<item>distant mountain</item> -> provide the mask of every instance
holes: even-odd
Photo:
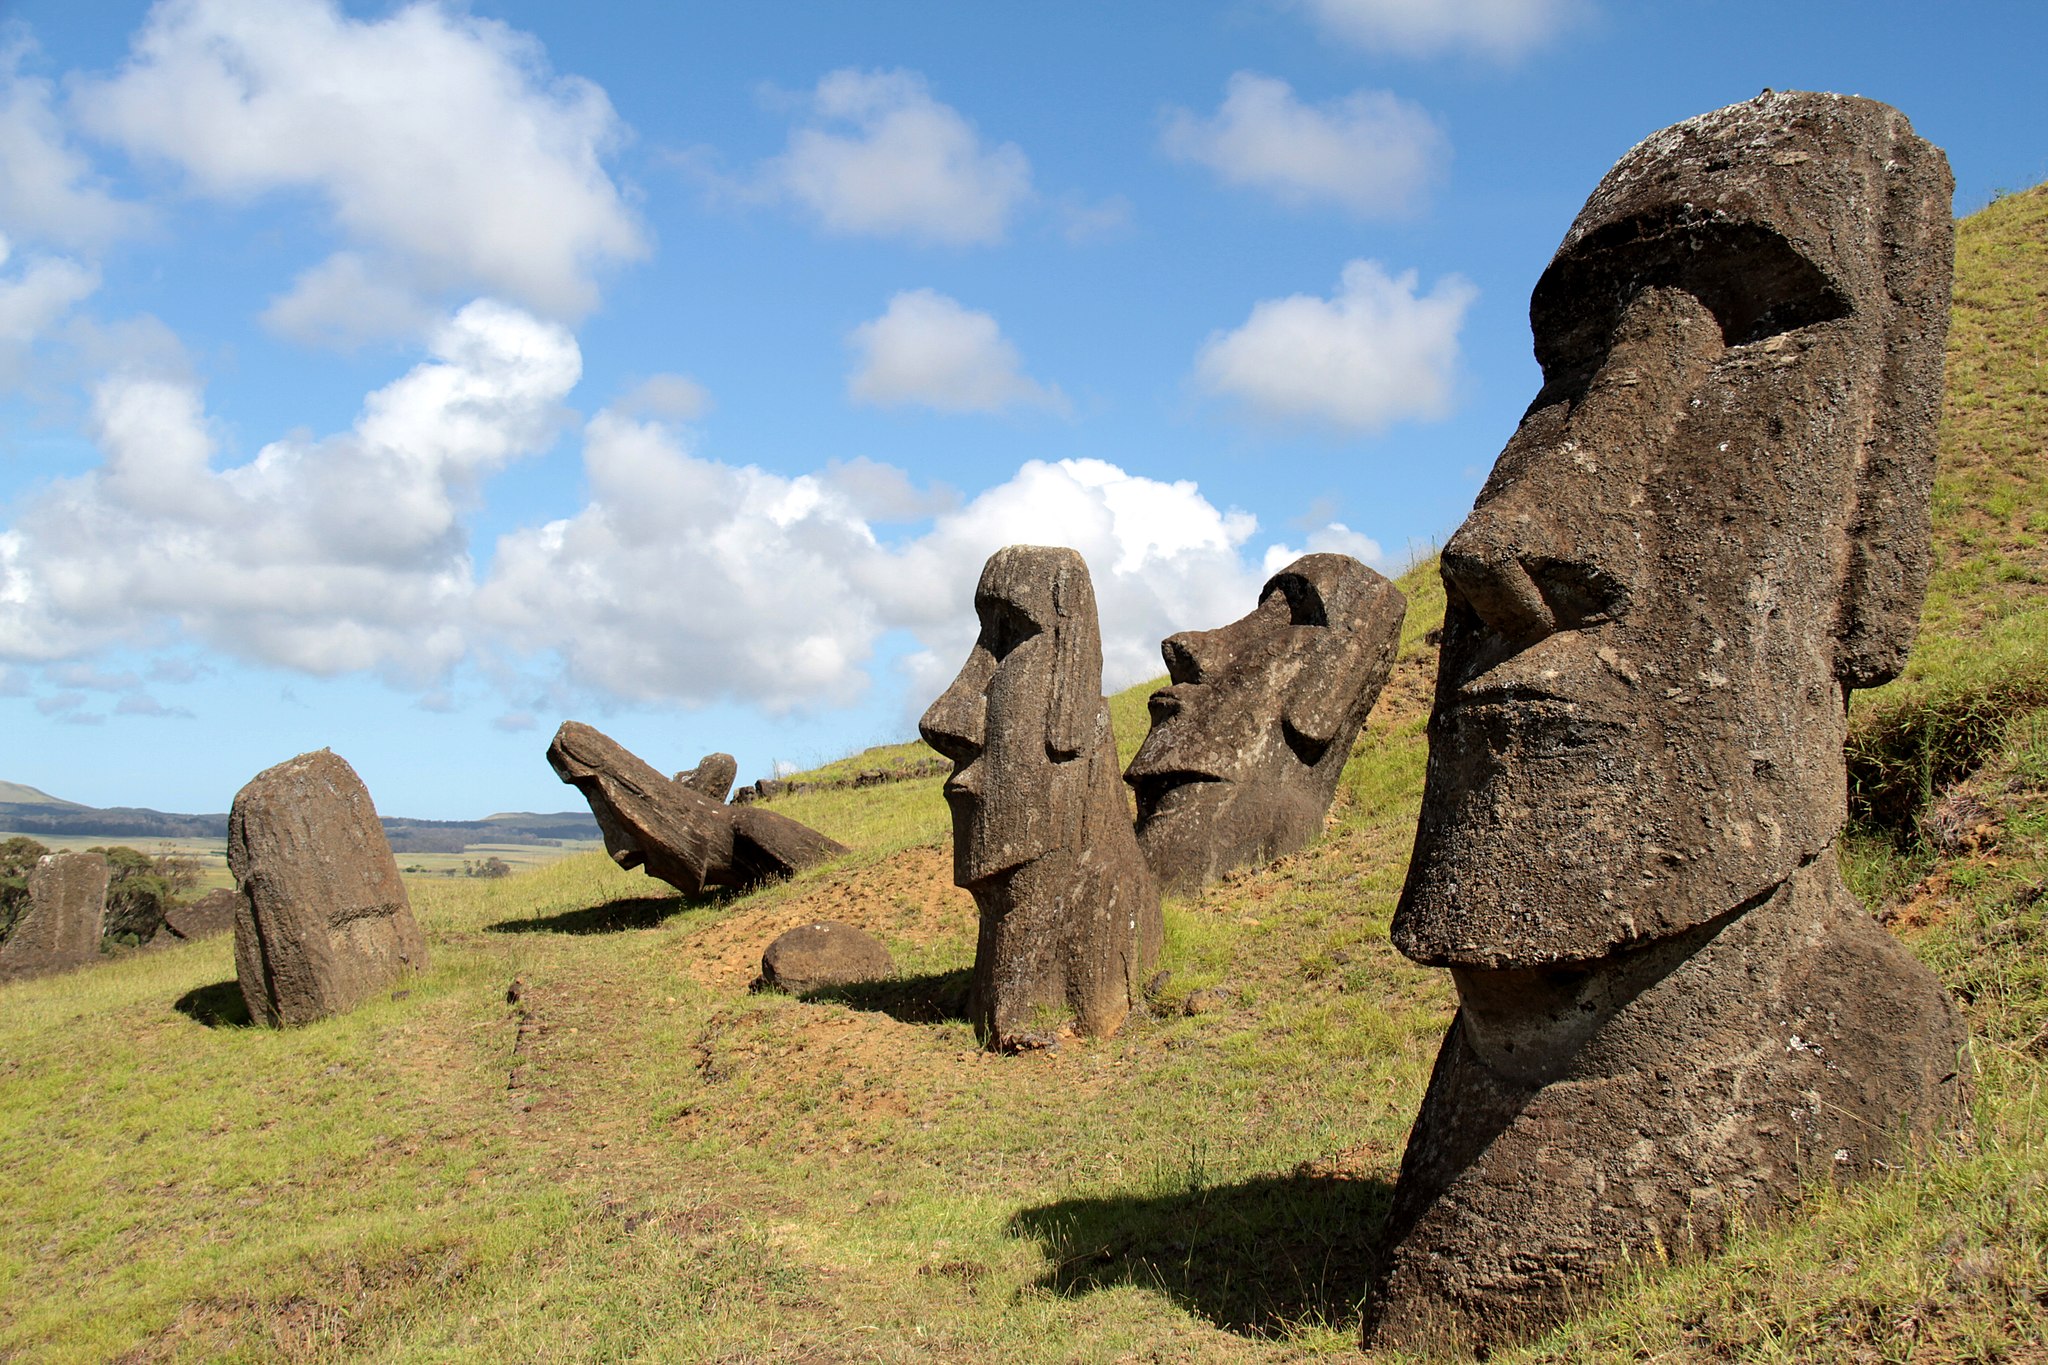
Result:
[[[23,784],[0,782],[0,830],[21,834],[120,839],[227,838],[228,815],[167,813],[145,808],[95,808],[66,802]],[[545,814],[502,812],[477,821],[438,821],[386,816],[380,819],[395,853],[459,852],[475,844],[538,844],[599,839],[602,834],[588,810]]]
[[[59,807],[73,807],[75,803],[63,801],[39,790],[22,784],[0,781],[0,804],[17,805],[35,805]]]

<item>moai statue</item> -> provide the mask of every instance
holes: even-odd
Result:
[[[721,803],[726,801],[737,775],[737,761],[732,755],[721,752],[715,752],[705,756],[695,768],[677,773],[674,780],[710,800]]]
[[[576,786],[589,803],[611,857],[621,868],[645,867],[647,873],[694,897],[714,887],[746,887],[793,874],[847,852],[846,847],[791,818],[754,806],[732,807],[703,793],[718,779],[702,777],[724,755],[710,755],[697,769],[671,780],[596,728],[572,721],[563,723],[548,748],[548,761],[563,782]]]
[[[988,559],[975,594],[981,633],[959,676],[920,720],[923,739],[955,764],[944,790],[953,816],[955,881],[975,897],[981,920],[968,1009],[976,1028],[991,1046],[1004,1050],[1046,1045],[1067,1022],[1089,1036],[1112,1034],[1125,1018],[1162,946],[1159,895],[1134,838],[1106,701],[1101,695],[1101,652],[1096,605],[1086,565],[1072,549],[1010,545]]]
[[[1391,931],[1402,953],[1451,972],[1461,1001],[1408,1145],[1366,1318],[1367,1345],[1478,1348],[1550,1326],[1624,1260],[1711,1251],[1732,1217],[1763,1217],[1817,1180],[1860,1177],[1955,1125],[1964,1107],[1964,1026],[1936,979],[1874,922],[1841,881],[1834,844],[1845,817],[1846,693],[1893,677],[1909,651],[1929,569],[1929,511],[1952,263],[1951,178],[1944,157],[1891,108],[1859,97],[1769,93],[1666,129],[1626,154],[1593,193],[1534,291],[1530,313],[1544,385],[1441,558],[1448,596],[1426,786],[1410,871]]]
[[[0,944],[0,979],[61,971],[99,961],[110,875],[108,860],[99,852],[61,852],[42,856],[27,875],[27,904],[4,942]]]
[[[1161,644],[1171,683],[1148,700],[1152,727],[1125,775],[1137,798],[1136,838],[1154,875],[1168,890],[1191,891],[1235,867],[1261,864],[1302,847],[1321,830],[1349,751],[1390,672],[1399,644],[1406,599],[1390,581],[1349,556],[1321,553],[1302,556],[1266,582],[1254,611],[1226,627],[1171,636]]]
[[[231,807],[227,858],[241,897],[234,930],[238,983],[252,1019],[268,1026],[294,1026],[343,1012],[426,966],[427,952],[395,861],[367,790],[350,765],[327,749],[285,761],[259,774],[238,792]]]

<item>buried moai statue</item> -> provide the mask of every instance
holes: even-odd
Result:
[[[919,722],[923,739],[955,764],[944,790],[953,816],[955,882],[972,893],[981,915],[969,1000],[969,1017],[991,1047],[1010,1049],[1045,1045],[1069,1022],[1085,1035],[1110,1035],[1123,1022],[1160,950],[1163,933],[1158,891],[1135,842],[1101,681],[1100,635],[1092,585],[1083,559],[1071,549],[1010,545],[988,559],[975,593],[980,635],[959,675]]]
[[[296,1026],[345,1011],[427,965],[426,948],[386,836],[364,785],[348,763],[327,749],[296,757],[260,773],[238,792],[231,807],[227,859],[240,893],[234,934],[238,984],[253,1021],[268,1026]]]
[[[61,852],[42,856],[27,874],[27,904],[5,941],[0,943],[0,979],[66,970],[99,961],[111,869],[105,856],[97,852]]]
[[[693,897],[715,887],[746,887],[790,875],[845,853],[847,848],[797,821],[756,806],[730,806],[703,793],[718,783],[718,774],[706,775],[724,755],[711,755],[695,770],[672,780],[595,728],[572,720],[562,725],[548,748],[547,759],[563,782],[576,786],[589,803],[611,857],[622,869],[640,868]],[[722,784],[730,787],[729,771]]]
[[[1594,191],[1535,290],[1530,312],[1544,385],[1440,561],[1448,596],[1422,815],[1392,938],[1409,958],[1451,970],[1460,1002],[1410,1139],[1366,1316],[1367,1345],[1475,1348],[1542,1330],[1625,1260],[1711,1251],[1732,1219],[1764,1216],[1817,1181],[1870,1174],[1963,1117],[1965,1029],[1936,979],[1871,919],[1841,880],[1834,845],[1845,817],[1846,692],[1896,675],[1910,646],[1928,574],[1929,511],[1953,250],[1947,161],[1893,109],[1861,98],[1769,93],[1662,131],[1627,154]]]
[[[1321,831],[1351,747],[1393,667],[1406,601],[1390,581],[1348,555],[1321,553],[1301,557],[1269,579],[1253,612],[1224,628],[1173,635],[1161,645],[1171,684],[1150,697],[1151,729],[1125,775],[1138,800],[1136,837],[1150,867],[1166,890],[1193,890],[1234,867],[1261,864],[1300,848]]]

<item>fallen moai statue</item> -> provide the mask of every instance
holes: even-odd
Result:
[[[955,764],[944,790],[953,816],[955,882],[973,894],[981,914],[969,1002],[970,1019],[986,1041],[1002,1050],[1046,1045],[1069,1021],[1086,1035],[1108,1035],[1123,1022],[1161,948],[1163,932],[1158,892],[1132,832],[1106,700],[1101,695],[1101,650],[1095,601],[1086,565],[1071,549],[1010,545],[988,559],[975,593],[980,635],[961,673],[919,722],[923,739]]]
[[[1405,597],[1386,578],[1349,556],[1321,553],[1301,557],[1268,580],[1253,612],[1228,626],[1173,635],[1161,644],[1170,682],[1150,698],[1151,729],[1124,776],[1137,798],[1136,838],[1155,876],[1166,890],[1193,890],[1234,868],[1260,865],[1300,848],[1321,831],[1350,749],[1392,669],[1406,608]]]
[[[671,780],[594,727],[572,721],[562,724],[548,749],[548,761],[563,782],[576,786],[588,802],[613,860],[622,868],[644,867],[647,873],[694,897],[716,887],[745,887],[788,876],[847,852],[846,847],[788,817],[755,806],[730,806],[707,797],[684,781]]]
[[[5,941],[0,943],[0,979],[39,975],[87,965],[99,961],[110,874],[108,859],[98,852],[62,852],[43,855],[27,873],[27,903]]]
[[[1365,1322],[1368,1346],[1478,1348],[1545,1329],[1626,1260],[1711,1251],[1732,1220],[1764,1217],[1819,1181],[1861,1177],[1954,1128],[1965,1109],[1964,1025],[1934,976],[1872,920],[1841,880],[1834,844],[1845,817],[1846,692],[1895,676],[1909,651],[1929,571],[1929,504],[1952,262],[1951,181],[1945,158],[1890,107],[1857,97],[1771,92],[1662,131],[1627,154],[1594,191],[1535,290],[1530,313],[1545,384],[1440,561],[1448,597],[1421,819],[1392,938],[1405,955],[1451,971],[1460,1002],[1407,1149]]]
[[[349,764],[326,749],[296,757],[260,773],[238,792],[229,815],[228,863],[241,895],[234,931],[238,982],[252,1020],[267,1026],[296,1026],[345,1011],[426,967],[427,951],[390,847],[366,788]]]

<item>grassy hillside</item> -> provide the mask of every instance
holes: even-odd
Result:
[[[1325,838],[1298,856],[1168,905],[1167,982],[1115,1039],[1013,1058],[984,1055],[953,1009],[974,944],[972,901],[952,886],[938,779],[806,794],[775,804],[859,849],[785,886],[697,906],[592,854],[495,882],[437,881],[415,888],[435,960],[403,995],[290,1034],[245,1028],[220,939],[0,990],[0,1360],[1291,1361],[1352,1355],[1362,1271],[1452,998],[1445,978],[1402,961],[1385,941],[1419,797],[1439,589],[1427,564],[1406,579],[1412,605],[1401,664],[1351,762]],[[1939,512],[1939,572],[1912,674],[1856,704],[1859,791],[1888,793],[1848,840],[1858,889],[1961,996],[1975,1030],[1979,1096],[1972,1142],[1861,1190],[1819,1193],[1798,1221],[1747,1233],[1712,1264],[1635,1267],[1579,1322],[1496,1361],[2048,1360],[2048,958],[2048,715],[2037,687],[2048,500],[2040,497],[2048,195],[2006,199],[1964,224]],[[781,929],[824,915],[871,927],[897,954],[898,980],[821,1001],[749,992],[761,948]],[[1138,742],[1146,687],[1116,699],[1125,753]]]
[[[0,804],[45,805],[56,807],[68,807],[75,804],[52,796],[33,787],[0,780]]]

